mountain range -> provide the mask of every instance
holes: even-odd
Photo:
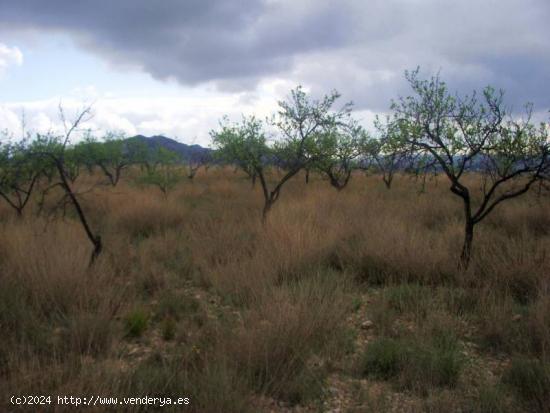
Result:
[[[149,137],[141,135],[137,135],[132,137],[127,138],[127,142],[138,142],[146,145],[150,149],[154,149],[161,147],[176,153],[183,159],[196,159],[210,156],[214,150],[195,144],[189,145],[161,135],[157,135]]]

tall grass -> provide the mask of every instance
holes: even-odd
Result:
[[[264,397],[290,404],[307,404],[327,397],[326,380],[349,351],[348,339],[354,295],[369,296],[367,312],[374,321],[374,333],[381,341],[367,347],[361,341],[355,351],[363,356],[368,380],[396,378],[397,388],[420,389],[421,398],[436,391],[456,392],[461,399],[468,365],[460,353],[465,341],[478,347],[482,357],[518,356],[550,362],[550,258],[547,253],[550,241],[548,200],[529,195],[500,206],[477,230],[471,267],[465,274],[457,266],[463,229],[461,205],[438,179],[429,182],[426,193],[420,194],[412,179],[398,175],[390,192],[377,177],[355,176],[344,191],[335,191],[317,175],[306,185],[300,176],[289,183],[264,226],[261,222],[261,193],[243,177],[228,170],[211,168],[179,186],[166,198],[153,189],[132,186],[130,178],[114,188],[101,184],[81,198],[92,223],[102,234],[106,250],[95,265],[88,269],[89,244],[70,212],[64,217],[37,217],[30,208],[23,219],[16,219],[8,208],[0,206],[0,391],[3,403],[9,393],[91,393],[138,396],[185,391],[191,399],[190,411],[258,411]],[[102,178],[90,175],[79,184],[84,190]],[[451,343],[438,332],[451,329],[455,335]],[[406,354],[416,351],[410,363],[403,362],[400,345]],[[428,375],[428,387],[419,384]],[[442,321],[443,329],[431,328]]]

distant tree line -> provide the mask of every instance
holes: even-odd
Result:
[[[391,104],[391,114],[384,119],[377,118],[374,124],[375,133],[369,133],[351,117],[352,105],[348,103],[336,111],[332,108],[340,95],[335,91],[318,101],[310,99],[300,86],[291,92],[290,100],[279,102],[279,111],[265,123],[254,117],[244,117],[240,123],[231,123],[223,119],[219,129],[210,133],[220,156],[240,167],[252,178],[259,178],[264,196],[263,220],[277,199],[284,184],[301,170],[321,172],[338,191],[346,187],[355,169],[380,175],[389,190],[397,172],[404,172],[424,180],[428,174],[443,175],[449,180],[451,192],[462,200],[464,215],[464,238],[460,262],[465,269],[470,262],[475,226],[486,218],[502,202],[523,195],[538,182],[543,189],[547,184],[550,169],[548,124],[536,125],[532,120],[532,106],[527,104],[523,118],[514,117],[504,105],[503,92],[487,87],[481,92],[466,96],[451,93],[439,76],[421,80],[417,69],[405,74],[413,93],[409,96],[399,98]],[[286,173],[280,180],[270,183],[264,171],[272,165],[282,166]],[[269,140],[266,126],[270,126],[276,136]],[[467,179],[470,174],[475,174],[480,180]]]
[[[207,167],[212,159],[209,151],[191,154],[186,157],[160,146],[150,147],[142,141],[126,137],[121,133],[108,132],[102,139],[95,138],[89,131],[81,130],[81,126],[92,117],[91,107],[85,107],[69,122],[61,106],[59,111],[64,133],[28,134],[19,139],[14,139],[5,132],[0,144],[0,196],[21,218],[35,192],[38,206],[37,213],[43,214],[49,196],[56,190],[61,192],[61,197],[53,206],[52,212],[72,206],[93,248],[90,259],[90,264],[94,262],[103,249],[102,237],[94,231],[82,205],[81,195],[75,188],[75,183],[84,171],[91,174],[98,170],[104,177],[106,185],[117,186],[125,170],[132,166],[138,167],[140,172],[135,183],[155,186],[166,196],[175,185],[185,178],[192,180],[200,167]],[[72,139],[77,131],[83,135],[79,142],[72,143]]]
[[[459,261],[465,269],[470,261],[475,227],[502,202],[523,195],[536,186],[540,192],[547,187],[550,173],[548,125],[532,122],[532,107],[527,104],[523,118],[514,117],[503,103],[503,92],[487,87],[482,92],[464,96],[451,93],[439,76],[421,80],[418,69],[405,74],[413,92],[392,102],[391,113],[383,118],[377,118],[370,133],[352,115],[353,104],[336,105],[341,95],[335,90],[316,101],[300,86],[291,91],[287,99],[279,102],[277,112],[265,120],[246,115],[237,123],[223,117],[218,129],[210,132],[215,151],[207,151],[185,158],[161,146],[150,147],[140,140],[126,139],[123,134],[110,132],[100,139],[85,131],[82,139],[73,144],[72,137],[92,115],[90,107],[83,108],[70,122],[59,108],[64,133],[28,135],[18,140],[5,138],[0,145],[0,197],[21,217],[36,191],[40,214],[49,193],[57,189],[63,194],[56,206],[72,206],[93,248],[90,263],[94,261],[103,249],[101,237],[94,231],[81,205],[82,200],[74,184],[83,172],[101,171],[107,185],[116,187],[126,170],[133,166],[140,170],[136,183],[156,186],[165,196],[183,179],[192,180],[199,169],[215,164],[233,165],[244,172],[254,187],[258,181],[263,197],[262,220],[266,222],[285,185],[304,170],[308,182],[310,172],[316,172],[338,191],[345,189],[356,171],[379,175],[389,190],[395,177],[400,172],[425,183],[427,176],[445,176],[450,184],[450,191],[462,201],[464,217],[464,239]]]

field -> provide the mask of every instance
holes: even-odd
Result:
[[[165,197],[157,188],[136,186],[130,170],[118,186],[98,185],[100,174],[79,177],[76,187],[93,227],[103,237],[104,251],[94,265],[87,267],[91,248],[69,205],[49,214],[59,199],[52,193],[40,218],[33,203],[20,220],[4,203],[0,207],[0,382],[2,410],[18,411],[6,402],[11,395],[61,395],[115,397],[169,396],[190,398],[190,405],[157,407],[158,411],[221,412],[550,412],[550,212],[548,195],[534,192],[502,204],[476,229],[472,262],[467,272],[458,267],[464,225],[461,201],[451,193],[444,177],[428,179],[424,193],[419,182],[407,176],[397,176],[390,191],[379,177],[356,174],[344,190],[337,191],[315,173],[307,185],[302,174],[285,186],[265,225],[261,222],[262,194],[241,173],[214,167],[179,185]],[[52,405],[50,411],[121,411],[117,408]],[[151,411],[151,406],[132,406],[123,411]]]

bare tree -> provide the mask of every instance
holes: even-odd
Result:
[[[91,119],[92,114],[90,105],[78,112],[72,121],[67,121],[64,110],[60,104],[59,109],[60,119],[64,128],[64,134],[61,136],[45,135],[38,135],[36,139],[31,146],[31,154],[36,157],[46,160],[56,170],[58,181],[46,188],[46,190],[56,187],[61,188],[70,203],[74,208],[81,224],[89,240],[93,246],[93,250],[90,259],[90,266],[101,253],[103,247],[101,237],[94,232],[91,227],[79,200],[78,195],[72,186],[67,168],[66,159],[67,150],[72,136],[78,129],[81,124]]]
[[[187,178],[192,181],[193,179],[200,168],[203,167],[207,169],[212,160],[210,153],[204,150],[203,152],[192,154],[188,157],[185,163],[187,171]]]

